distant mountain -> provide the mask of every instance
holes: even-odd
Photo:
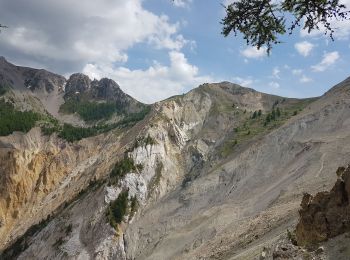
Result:
[[[90,80],[88,76],[80,73],[72,74],[68,80],[61,76],[42,69],[35,69],[24,67],[16,66],[6,61],[5,57],[0,57],[0,85],[7,88],[11,92],[12,100],[16,107],[22,110],[30,110],[40,113],[47,113],[54,117],[63,123],[68,123],[77,126],[88,126],[97,122],[102,122],[108,124],[115,123],[119,121],[129,114],[143,113],[149,107],[139,102],[123,92],[120,88],[117,83],[110,79],[105,78],[100,80]]]

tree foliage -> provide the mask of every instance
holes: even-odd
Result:
[[[36,122],[40,119],[40,115],[31,111],[19,111],[15,109],[13,105],[2,100],[0,100],[0,136],[5,136],[11,134],[15,131],[27,132],[35,126]]]
[[[324,29],[324,33],[329,35],[332,40],[334,31],[331,21],[338,20],[343,21],[349,19],[349,11],[346,10],[346,6],[341,4],[339,0],[284,0],[280,1],[270,0],[240,0],[232,3],[225,7],[226,14],[222,22],[223,27],[222,34],[227,37],[231,32],[236,36],[238,32],[242,33],[244,38],[248,44],[259,48],[263,46],[267,47],[269,53],[274,44],[280,43],[279,36],[288,32],[292,34],[295,28],[300,27],[308,31]]]
[[[107,216],[112,227],[117,228],[117,225],[121,223],[124,219],[125,216],[129,213],[128,192],[129,191],[125,190],[121,192],[116,200],[111,202],[108,208],[107,215]]]
[[[85,101],[78,101],[73,99],[69,99],[60,107],[60,111],[66,113],[78,113],[81,118],[85,121],[94,121],[102,119],[108,119],[114,114],[112,113],[118,112],[118,110],[116,104],[111,102],[105,103],[101,103]]]

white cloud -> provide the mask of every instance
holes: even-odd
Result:
[[[93,78],[109,77],[115,80],[128,93],[141,101],[152,102],[177,94],[184,92],[204,82],[212,81],[211,77],[199,75],[198,68],[188,62],[181,50],[186,45],[194,52],[196,47],[196,42],[185,38],[179,32],[184,22],[171,23],[166,15],[157,15],[147,10],[142,6],[143,0],[114,1],[106,0],[85,0],[83,5],[80,1],[63,0],[59,1],[44,1],[40,0],[22,1],[6,0],[6,8],[0,8],[0,16],[11,29],[5,31],[0,38],[0,48],[5,56],[4,49],[9,53],[14,53],[22,59],[20,63],[27,66],[42,64],[44,68],[68,75],[73,72],[82,70]],[[143,69],[132,70],[123,65],[128,59],[129,50],[137,44],[143,44],[155,50],[169,53],[170,65],[166,66],[155,62],[150,66]],[[193,0],[175,0],[174,5],[181,7],[187,7]]]
[[[5,31],[0,39],[0,49],[15,53],[19,56],[26,57],[28,61],[40,60],[45,64],[51,63],[56,70],[67,70],[67,62],[71,70],[80,70],[87,63],[125,62],[128,58],[127,51],[137,43],[144,43],[156,49],[175,50],[179,51],[185,44],[193,44],[179,33],[180,23],[171,23],[166,15],[157,15],[143,8],[141,0],[116,1],[104,0],[99,1],[87,0],[82,5],[80,1],[63,0],[59,1],[43,1],[39,0],[23,1],[14,1],[6,0],[6,8],[0,8],[0,15],[11,29]]]
[[[192,2],[192,0],[174,0],[173,2],[175,6],[180,7],[188,7]]]
[[[313,81],[314,80],[304,75],[300,78],[299,82],[300,81],[302,83],[308,83]]]
[[[302,70],[300,69],[293,69],[292,72],[293,75],[301,75],[302,74]]]
[[[276,68],[273,68],[272,75],[273,78],[280,79],[279,73],[280,75],[280,69],[278,67],[274,67]]]
[[[340,57],[338,52],[336,51],[333,52],[325,53],[321,62],[311,67],[313,71],[317,72],[321,72],[324,71],[330,66],[336,62],[339,58]]]
[[[279,89],[280,88],[280,84],[277,82],[273,81],[269,83],[269,86],[275,89]]]
[[[184,54],[178,51],[169,51],[170,66],[165,66],[156,62],[151,66],[144,70],[131,70],[125,67],[121,67],[113,68],[112,66],[106,65],[87,64],[84,69],[84,73],[88,74],[90,77],[95,78],[108,77],[114,79],[121,87],[127,93],[141,101],[151,103],[177,94],[181,94],[196,86],[205,82],[210,82],[214,81],[212,77],[199,75],[199,72],[197,67],[189,63]]]
[[[267,49],[266,47],[262,47],[259,49],[258,49],[255,47],[248,47],[242,51],[241,52],[242,55],[247,58],[257,59],[265,57],[267,54]]]
[[[300,54],[305,57],[307,57],[310,53],[314,47],[314,44],[311,43],[307,41],[301,41],[303,42],[299,42],[295,44],[295,48],[299,53]]]
[[[244,87],[250,87],[254,82],[254,80],[250,77],[245,78],[239,77],[234,77],[232,78],[232,82],[233,82]]]

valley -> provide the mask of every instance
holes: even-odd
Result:
[[[0,112],[0,241],[1,259],[66,259],[277,259],[278,246],[293,248],[296,255],[307,253],[320,259],[349,259],[348,251],[328,248],[335,240],[323,241],[325,250],[316,256],[315,249],[303,252],[293,246],[287,235],[295,229],[299,219],[299,210],[304,193],[314,194],[331,189],[337,179],[336,171],[339,167],[348,165],[350,156],[350,78],[346,79],[320,97],[304,99],[289,98],[266,94],[228,82],[205,83],[183,95],[175,96],[153,104],[143,104],[124,93],[117,83],[110,79],[92,80],[84,74],[74,74],[68,79],[47,71],[16,66],[0,58],[1,109],[7,107],[6,113]],[[26,121],[26,127],[18,127],[15,120]]]

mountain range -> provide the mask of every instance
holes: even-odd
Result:
[[[0,243],[1,259],[336,259],[350,259],[348,228],[350,223],[348,169],[350,154],[350,77],[334,87],[320,97],[299,99],[266,94],[228,82],[205,83],[183,95],[175,96],[153,104],[144,104],[125,94],[117,83],[110,79],[91,80],[88,76],[78,73],[67,78],[48,71],[16,66],[0,58]],[[334,225],[332,221],[341,221],[342,225]]]

